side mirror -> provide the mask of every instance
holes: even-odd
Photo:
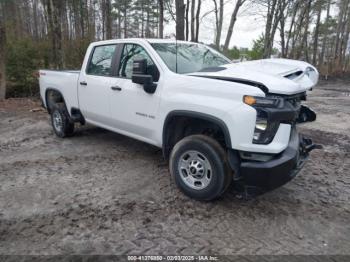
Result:
[[[132,82],[138,84],[143,85],[145,92],[152,94],[156,91],[157,86],[158,85],[154,84],[152,75],[148,75],[147,72],[147,61],[146,59],[142,59],[140,60],[134,60],[133,65]]]

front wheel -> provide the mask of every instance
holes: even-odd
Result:
[[[61,138],[72,136],[74,132],[74,123],[71,123],[69,119],[69,115],[64,104],[56,104],[55,106],[54,104],[51,114],[51,121],[53,129],[56,135]]]
[[[227,163],[227,157],[225,152],[218,142],[211,138],[203,135],[194,135],[185,138],[176,144],[172,151],[170,158],[170,169],[171,173],[174,178],[176,183],[181,190],[188,196],[195,199],[208,201],[213,200],[221,196],[225,191],[231,181],[232,175]]]

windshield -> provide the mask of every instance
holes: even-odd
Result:
[[[170,70],[176,73],[184,74],[196,72],[200,71],[206,68],[215,67],[222,65],[231,63],[231,61],[227,58],[214,50],[202,45],[194,43],[193,44],[175,43],[153,43],[152,46],[160,56],[163,60]],[[176,55],[176,49],[177,51],[177,58]],[[177,66],[175,65],[177,60]]]

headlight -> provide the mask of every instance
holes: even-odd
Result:
[[[255,128],[259,131],[266,131],[267,127],[268,124],[266,119],[257,119]]]
[[[265,132],[268,126],[268,123],[266,119],[257,118],[254,134],[254,141],[260,141],[261,139],[262,134]]]
[[[282,98],[268,97],[244,96],[242,101],[246,104],[251,106],[256,109],[257,113],[257,117],[256,122],[253,139],[253,144],[263,144],[265,145],[271,143],[279,127],[280,123],[277,121],[273,121],[269,118],[269,114],[271,110],[277,110],[275,109],[284,106],[284,101]]]
[[[267,144],[271,143],[279,127],[279,122],[269,121],[267,112],[260,108],[256,108],[257,112],[257,117],[256,122],[253,139],[253,143],[256,144]]]

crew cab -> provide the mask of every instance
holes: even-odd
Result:
[[[81,71],[62,71],[40,70],[40,92],[43,104],[50,115],[54,132],[61,138],[73,135],[75,125],[87,123],[119,133],[153,145],[162,149],[165,158],[169,160],[170,173],[179,187],[186,195],[199,200],[212,200],[221,196],[232,182],[243,192],[250,194],[260,194],[284,185],[296,175],[306,161],[310,151],[318,147],[298,133],[297,124],[316,120],[316,114],[301,103],[307,99],[307,93],[317,84],[319,75],[315,67],[305,62],[283,59],[271,59],[234,63],[218,52],[202,44],[182,41],[153,39],[120,39],[92,43],[88,48]]]

